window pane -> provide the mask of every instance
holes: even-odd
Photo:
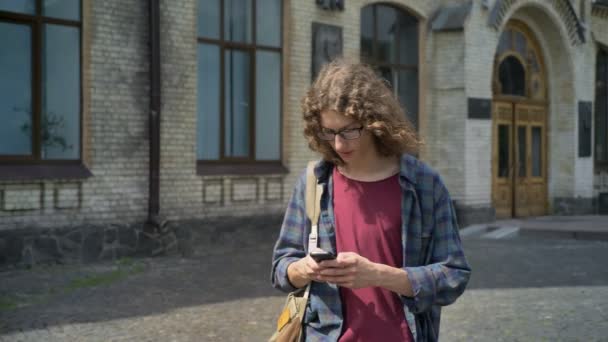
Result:
[[[250,62],[249,53],[236,50],[225,50],[225,69],[224,73],[225,91],[225,152],[225,157],[247,157],[249,154],[249,144],[250,138],[249,129],[250,121],[249,123],[250,101],[249,95],[250,75],[249,64]]]
[[[525,58],[527,55],[526,50],[527,52],[527,42],[525,37],[521,32],[517,31],[513,32],[515,33],[514,39],[515,49],[519,54]]]
[[[256,34],[257,44],[269,46],[280,47],[281,45],[281,0],[257,0],[256,5],[257,17],[256,21],[257,29]]]
[[[218,46],[206,44],[198,44],[198,84],[197,107],[197,159],[202,160],[216,160],[220,158],[220,61],[220,50]]]
[[[0,53],[0,97],[0,155],[32,155],[32,101],[31,86],[32,82],[31,59],[31,31],[29,26],[12,24],[0,22],[0,39],[3,43]]]
[[[45,0],[43,8],[43,15],[49,17],[65,19],[70,20],[80,21],[80,0]]]
[[[512,43],[512,31],[510,30],[505,30],[501,35],[498,46],[496,54],[500,56],[501,54],[507,50],[511,49]]]
[[[361,25],[360,29],[361,39],[361,54],[362,60],[369,60],[373,55],[373,36],[374,28],[373,17],[374,7],[371,5],[364,7],[361,11]]]
[[[279,53],[273,52],[267,52],[258,50],[256,57],[256,145],[256,160],[280,160],[280,101],[281,79],[281,58]]]
[[[526,126],[518,126],[517,134],[518,136],[518,164],[519,168],[518,175],[520,177],[526,177],[527,175],[526,153],[527,147]]]
[[[512,95],[525,96],[525,72],[524,68],[517,58],[509,56],[500,63],[499,70],[499,79],[501,86],[501,93],[507,95]]]
[[[508,125],[498,125],[498,150],[499,154],[498,169],[498,177],[509,177],[509,142],[510,140],[509,135],[510,131]]]
[[[403,70],[400,70],[398,74],[398,82],[395,90],[402,105],[405,109],[408,118],[417,129],[418,125],[418,73],[416,69],[407,69]]]
[[[393,89],[396,87],[393,85],[397,84],[397,80],[398,74],[393,70],[389,67],[384,66],[380,66],[377,68],[380,76],[382,78],[388,82],[391,89]]]
[[[78,28],[53,25],[45,25],[43,52],[42,89],[42,142],[41,151],[43,159],[79,159],[80,153],[80,37]]]
[[[20,13],[29,14],[35,14],[35,0],[0,0],[0,10]]]
[[[600,50],[597,56],[596,77],[595,117],[595,160],[603,162],[608,160],[608,54]]]
[[[541,127],[533,127],[532,130],[532,177],[542,177],[542,131]]]
[[[379,62],[395,63],[396,59],[396,48],[397,24],[397,11],[391,7],[379,5],[377,8],[377,25],[378,39],[377,43],[378,53],[377,57]]]
[[[413,66],[418,64],[418,23],[416,18],[403,11],[399,11],[399,28],[398,32],[399,46],[399,63]]]
[[[224,0],[225,7],[224,10],[224,39],[239,42],[252,43],[252,0]]]
[[[221,38],[220,37],[220,0],[198,0],[198,36],[217,39]]]

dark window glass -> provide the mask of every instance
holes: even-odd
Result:
[[[255,134],[256,138],[255,153],[258,160],[278,160],[280,157],[280,144],[276,143],[280,140],[280,108],[281,64],[281,58],[280,53],[267,51],[258,51],[256,58],[256,125]]]
[[[257,0],[256,3],[256,37],[258,45],[263,45],[277,47],[281,47],[281,30],[276,28],[281,28],[281,0]]]
[[[53,1],[49,0],[33,1],[0,1],[0,39],[4,43],[0,54],[0,137],[0,160],[10,163],[26,160],[35,162],[48,161],[58,162],[79,160],[81,156],[81,45],[81,1],[77,0]],[[17,12],[30,15],[19,17],[19,24],[15,23],[16,18],[13,14],[1,11]]]
[[[203,161],[228,161],[235,159],[250,161],[280,161],[281,131],[281,90],[282,0],[223,0],[205,1],[199,0],[198,92],[197,159]],[[224,36],[220,37],[219,26],[223,31]]]
[[[523,66],[517,58],[512,56],[509,56],[502,61],[499,67],[499,78],[501,86],[501,94],[508,95],[525,96],[525,70]]]
[[[399,61],[400,64],[415,66],[418,65],[418,26],[418,22],[415,17],[403,12],[399,12],[398,31]]]
[[[509,177],[509,156],[510,152],[509,145],[510,147],[509,140],[510,130],[508,125],[498,125],[498,150],[499,154],[498,177]]]
[[[0,99],[0,145],[0,155],[32,155],[32,92],[31,88],[32,82],[31,57],[31,26],[0,22],[0,41],[2,41],[2,50],[0,54]]]
[[[80,73],[79,28],[54,25],[46,25],[44,30],[43,65],[42,74],[43,78],[42,117],[41,125],[42,135],[41,158],[46,159],[78,159],[80,154],[79,148],[80,134],[79,126],[80,122]]]
[[[47,17],[78,21],[80,20],[80,15],[81,11],[80,6],[80,0],[44,0],[43,9],[43,15]]]
[[[253,15],[252,0],[224,0],[224,39],[236,42],[251,43],[252,41],[252,25]]]
[[[527,56],[527,43],[526,38],[523,33],[519,32],[520,31],[515,31],[514,33],[514,37],[515,51],[516,51],[522,56]]]
[[[500,56],[501,54],[510,49],[511,49],[512,45],[512,33],[514,33],[510,30],[505,30],[501,35],[496,53]]]
[[[198,0],[198,36],[215,39],[220,39],[220,8],[221,4],[220,0]]]
[[[0,0],[0,11],[6,11],[25,14],[31,14],[31,15],[35,14],[36,8],[35,4],[37,0]]]
[[[405,108],[406,114],[414,126],[417,127],[418,123],[418,117],[417,113],[418,107],[418,73],[417,69],[404,69],[399,71],[396,90],[400,101]]]
[[[608,163],[608,53],[602,50],[601,49],[597,56],[596,75],[596,86],[595,109],[595,161],[601,163]]]
[[[221,70],[220,65],[220,46],[201,43],[198,47],[198,87],[197,110],[198,114],[197,157],[202,160],[214,160],[220,158],[220,91],[219,87]]]
[[[542,127],[532,127],[532,177],[542,177]]]
[[[224,72],[225,78],[225,114],[225,155],[231,157],[246,157],[249,153],[249,137],[250,87],[249,53],[237,50],[226,50],[224,54],[225,58],[224,64],[225,68]]]
[[[519,168],[518,175],[520,177],[527,177],[527,168],[526,159],[527,161],[526,155],[527,147],[526,126],[518,126],[518,132],[517,130],[518,138],[518,170]]]
[[[372,6],[368,6],[361,11],[361,48],[361,56],[363,60],[368,60],[372,58],[374,54],[373,52],[374,32],[374,10]]]
[[[396,40],[398,27],[397,26],[397,13],[395,9],[391,7],[379,5],[377,8],[377,18],[376,22],[377,36],[377,60],[386,63],[396,63]]]
[[[361,10],[361,59],[366,62],[376,67],[379,73],[389,84],[404,107],[409,120],[417,127],[418,121],[419,93],[418,86],[418,56],[419,50],[418,27],[418,19],[406,12],[388,5],[368,5]]]

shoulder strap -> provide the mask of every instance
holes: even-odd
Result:
[[[317,162],[315,161],[309,161],[307,166],[306,175],[306,199],[305,203],[307,216],[311,223],[311,229],[308,241],[308,252],[318,247],[318,224],[320,213],[320,202],[323,191],[323,186],[318,184],[317,178],[314,173],[314,169]],[[311,284],[310,282],[306,287],[303,297],[304,303],[307,303],[310,294]],[[301,310],[297,313],[302,322],[305,310]],[[301,338],[301,333],[298,339],[298,342]]]
[[[319,184],[314,173],[314,169],[317,162],[315,161],[310,161],[307,166],[306,177],[306,210],[307,216],[311,222],[311,230],[308,243],[308,251],[315,249],[318,245],[318,224],[320,213],[320,202],[323,191],[323,186]]]

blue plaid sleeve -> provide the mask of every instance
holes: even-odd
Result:
[[[405,268],[414,293],[414,297],[404,297],[404,302],[413,313],[419,313],[427,311],[434,305],[444,306],[453,303],[464,291],[470,277],[471,271],[464,254],[458,230],[458,226],[454,208],[448,191],[440,180],[435,185],[435,195],[434,214],[435,225],[429,246],[429,264],[421,266]]]
[[[305,257],[306,254],[303,242],[307,241],[307,229],[308,221],[305,210],[305,183],[306,175],[304,170],[297,182],[290,201],[286,210],[283,222],[279,236],[274,248],[271,276],[272,286],[285,292],[290,292],[296,289],[288,280],[287,271],[288,266],[293,262]]]

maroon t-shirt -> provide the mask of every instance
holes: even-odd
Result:
[[[335,167],[333,173],[334,209],[335,215],[337,252],[355,252],[374,262],[402,268],[401,219],[401,192],[397,175],[375,182],[365,182],[353,180],[341,175]],[[402,303],[397,294],[383,288],[373,287],[358,289],[349,289],[340,287],[340,294],[343,308],[344,322],[340,342],[361,341],[414,341],[406,321]]]

